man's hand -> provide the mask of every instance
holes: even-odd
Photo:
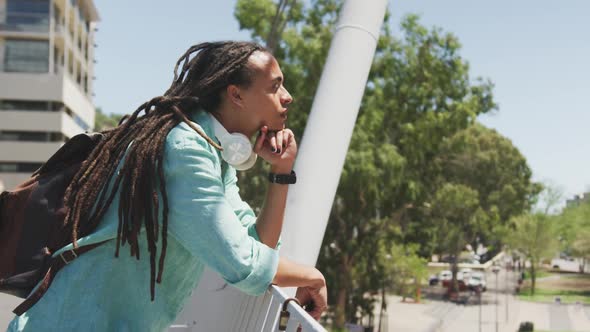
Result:
[[[302,306],[306,306],[306,309],[309,313],[314,319],[319,320],[320,316],[327,308],[327,289],[325,284],[320,287],[315,287],[307,286],[298,288],[296,293],[296,297],[300,302]]]
[[[278,131],[269,131],[267,126],[263,126],[257,139],[254,148],[254,152],[271,164],[271,172],[282,174],[289,174],[292,170],[297,152],[297,144],[293,132],[289,129],[285,129]]]

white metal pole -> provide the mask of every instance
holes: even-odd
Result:
[[[298,262],[315,265],[320,249],[338,183],[374,55],[388,0],[347,0],[342,7],[339,19],[300,147],[295,167],[298,177],[297,184],[290,187],[281,242],[281,254]],[[224,287],[221,279],[207,269],[190,302],[177,320],[178,326],[206,331],[221,330],[233,330],[242,323],[241,318],[253,314],[246,304],[251,300],[248,296],[231,287]],[[294,294],[294,289],[288,289],[286,293]]]
[[[298,262],[315,266],[317,260],[343,166],[374,55],[388,0],[347,0],[341,10],[339,19],[301,143],[295,166],[299,181],[289,189],[285,220],[283,229],[281,254]]]

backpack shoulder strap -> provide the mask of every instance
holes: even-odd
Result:
[[[12,311],[17,315],[20,316],[38,302],[45,293],[49,287],[58,271],[66,265],[70,264],[75,259],[79,256],[107,242],[109,240],[79,247],[78,248],[66,251],[57,256],[51,258],[50,266],[42,280],[40,282],[38,286],[23,302]]]

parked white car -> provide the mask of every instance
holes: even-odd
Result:
[[[482,291],[486,291],[487,290],[487,286],[484,273],[480,272],[472,272],[468,281],[467,285],[469,289],[474,290],[479,287]]]
[[[465,281],[469,280],[470,277],[473,271],[469,268],[464,268],[457,272],[457,279],[460,280],[465,280]]]
[[[442,283],[442,281],[447,281],[452,279],[452,272],[449,270],[443,270],[445,271],[441,271],[439,275],[439,279]]]

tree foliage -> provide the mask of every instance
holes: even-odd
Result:
[[[551,258],[556,254],[558,247],[558,240],[555,228],[554,218],[548,215],[540,213],[533,214],[529,213],[514,218],[513,221],[516,227],[510,238],[511,247],[516,249],[524,255],[530,264],[531,286],[531,295],[534,295],[536,283],[536,273],[541,260],[547,258]]]
[[[470,78],[468,62],[460,54],[460,43],[454,35],[437,28],[427,28],[420,24],[418,15],[408,15],[401,22],[394,22],[386,15],[329,220],[318,262],[328,282],[329,298],[336,327],[343,327],[345,321],[356,322],[364,315],[372,315],[373,298],[365,294],[377,294],[385,288],[395,290],[399,282],[391,278],[391,273],[420,275],[417,265],[424,264],[423,258],[444,247],[438,243],[451,231],[456,233],[457,244],[464,245],[483,229],[482,224],[506,223],[507,219],[527,209],[535,188],[530,182],[530,171],[524,158],[510,142],[497,133],[477,124],[477,117],[497,108],[492,95],[493,84],[488,80]],[[312,0],[308,6],[298,1],[238,0],[235,13],[241,28],[250,31],[252,39],[263,43],[276,38],[275,55],[285,75],[285,84],[296,101],[290,106],[289,127],[301,138],[324,65],[342,0]],[[248,179],[242,183],[242,195],[254,206],[261,206],[266,183],[264,175],[268,167],[260,163],[255,168],[239,175]],[[400,23],[400,35],[394,35],[392,27]],[[411,253],[407,255],[393,255],[400,252]]]
[[[103,113],[101,107],[96,109],[94,129],[96,131],[101,131],[107,129],[116,127],[121,119],[123,115],[113,114],[107,114]]]

